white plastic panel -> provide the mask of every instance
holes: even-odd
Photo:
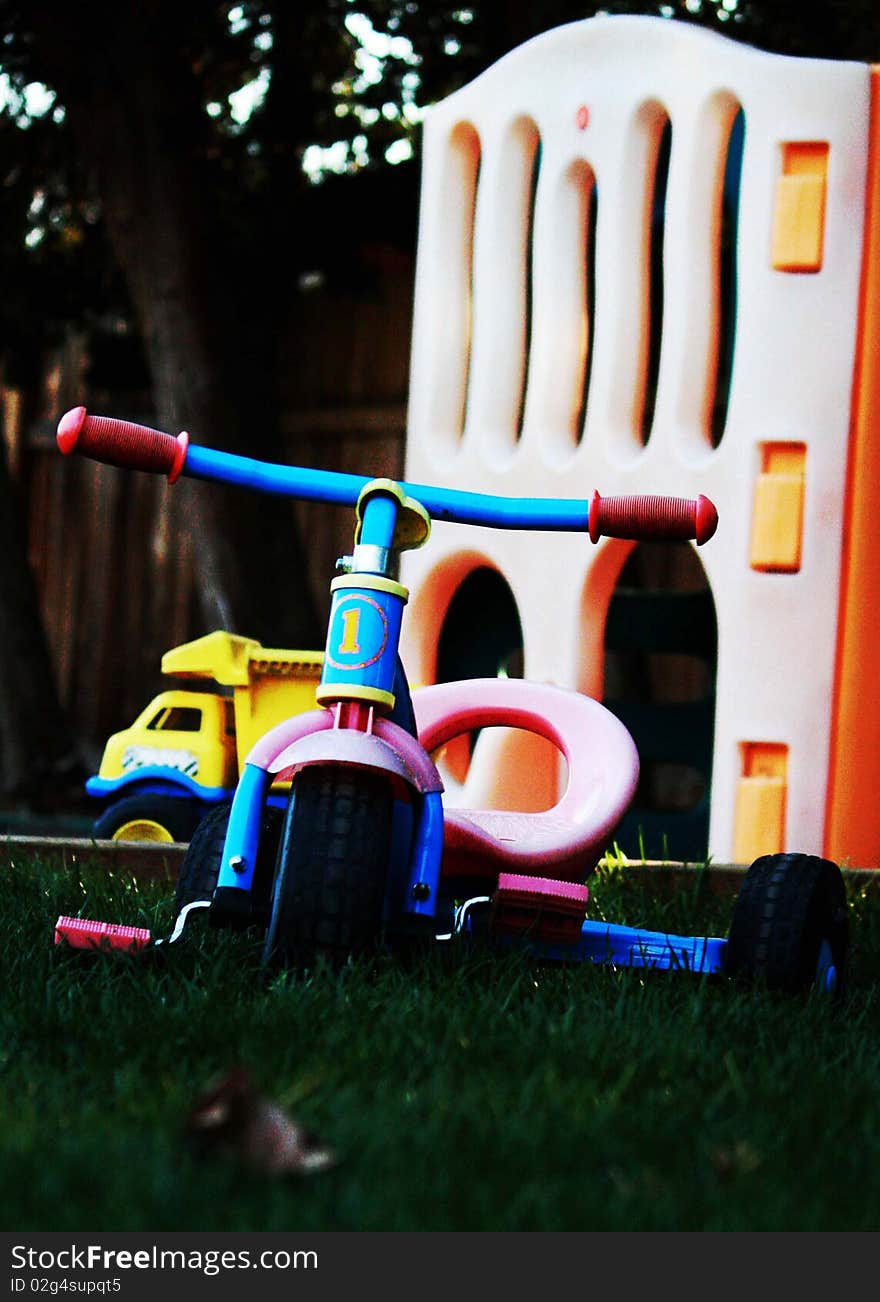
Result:
[[[827,778],[846,467],[862,247],[870,69],[861,64],[789,58],[756,51],[690,25],[660,19],[616,16],[590,19],[554,30],[522,46],[430,112],[426,127],[406,478],[516,495],[586,497],[592,492],[708,494],[719,507],[719,533],[700,553],[713,589],[719,628],[718,691],[710,848],[716,860],[730,857],[741,742],[767,740],[789,746],[787,837],[793,849],[821,850]],[[437,525],[429,547],[406,558],[404,579],[414,591],[403,652],[413,681],[431,681],[434,648],[461,552],[475,550],[504,573],[520,606],[527,676],[589,690],[601,682],[601,621],[626,549],[566,536],[514,534]],[[807,445],[802,565],[797,574],[760,574],[749,567],[751,508],[761,443],[793,440]],[[770,266],[774,201],[783,143],[824,140],[830,145],[823,264],[816,274],[789,274]],[[713,450],[708,421],[717,364],[719,197],[731,121],[741,106],[745,120],[737,251],[737,314],[733,371],[723,439]],[[668,116],[672,138],[665,216],[662,338],[654,415],[647,444],[642,439],[651,200],[659,134]],[[589,200],[577,191],[596,187],[595,320],[587,322],[585,230]],[[462,138],[480,142],[473,251],[463,237],[476,169],[454,165]],[[538,140],[541,146],[533,220],[524,208],[532,191],[526,143]],[[589,347],[593,350],[584,435],[575,427]],[[521,319],[526,302],[533,304],[530,330]],[[526,376],[521,434],[516,429]],[[532,270],[525,264],[531,229]]]

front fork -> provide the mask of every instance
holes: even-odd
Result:
[[[318,702],[328,708],[303,721],[292,720],[271,731],[249,754],[234,797],[212,909],[215,921],[255,920],[254,885],[262,818],[272,772],[293,771],[292,801],[296,799],[296,771],[307,764],[350,765],[382,772],[390,782],[401,778],[409,789],[413,814],[412,834],[403,845],[393,836],[386,923],[436,917],[443,841],[442,784],[435,768],[413,735],[384,717],[395,710],[400,627],[408,590],[391,577],[395,557],[401,548],[421,545],[431,528],[426,512],[395,484],[385,480],[368,483],[359,500],[354,554],[342,562],[346,573],[331,584],[332,601]]]
[[[398,910],[406,917],[431,920],[436,918],[440,883],[443,836],[443,814],[441,792],[428,792],[416,800],[417,815],[402,898],[389,901],[389,925],[393,926]]]
[[[256,920],[258,905],[253,890],[264,808],[270,784],[269,771],[247,762],[243,768],[232,804],[217,882],[211,903],[210,921],[218,925],[246,925]]]
[[[270,783],[270,773],[248,762],[244,767],[232,806],[217,884],[211,903],[211,920],[221,925],[245,925],[258,919],[261,907],[254,894],[254,878],[259,851],[263,810]],[[443,841],[443,811],[441,791],[411,792],[410,806],[413,812],[414,826],[404,845],[393,844],[394,861],[389,868],[389,896],[386,903],[386,923],[393,928],[396,919],[431,920],[437,913]],[[296,799],[296,779],[294,775],[290,799]]]

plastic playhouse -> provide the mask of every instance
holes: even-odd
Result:
[[[599,482],[622,492],[703,492],[717,504],[724,528],[700,557],[717,623],[717,658],[706,764],[712,784],[707,848],[717,862],[740,862],[796,846],[860,867],[880,864],[880,816],[870,793],[880,788],[880,655],[875,628],[880,597],[874,530],[880,503],[880,346],[880,67],[769,54],[690,24],[651,17],[603,16],[553,29],[516,49],[426,115],[405,476],[485,492],[564,494]],[[463,536],[440,520],[430,549],[403,558],[414,614],[405,631],[402,653],[414,682],[435,681],[438,651],[457,595],[473,575],[492,572],[508,585],[522,632],[523,674],[602,698],[608,611],[633,544],[613,538],[590,550],[561,533],[534,539],[482,528]],[[526,777],[546,764],[547,746],[493,729],[477,740],[461,800],[480,805],[515,767]]]

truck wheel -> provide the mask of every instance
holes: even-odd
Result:
[[[199,824],[192,837],[179,873],[175,904],[175,915],[185,906],[194,901],[211,901],[217,884],[230,813],[230,805],[225,803],[215,807]],[[267,806],[264,812],[254,887],[255,899],[263,904],[265,913],[268,918],[272,878],[278,851],[284,815],[283,811],[273,806]]]
[[[93,825],[93,835],[97,839],[128,841],[165,842],[188,842],[198,826],[203,808],[195,801],[184,798],[146,794],[132,795],[118,800],[106,809]]]
[[[749,983],[762,982],[766,988],[794,994],[808,990],[814,986],[828,993],[839,993],[843,986],[848,944],[848,929],[844,881],[836,864],[816,856],[793,853],[767,855],[755,860],[744,879],[732,916],[725,961],[726,974]]]
[[[341,967],[347,958],[376,946],[381,937],[385,889],[389,864],[393,810],[391,790],[385,777],[364,770],[315,767],[304,769],[295,777],[281,839],[271,916],[263,957],[265,965],[304,968],[323,957],[334,967]]]

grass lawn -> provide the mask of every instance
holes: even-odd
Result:
[[[876,1230],[880,1225],[880,1107],[880,895],[850,883],[853,945],[849,991],[837,1004],[818,996],[795,1000],[736,989],[722,980],[588,968],[537,970],[521,958],[446,951],[303,979],[259,979],[260,939],[199,930],[197,940],[151,960],[53,951],[51,929],[60,912],[169,929],[172,890],[67,873],[18,859],[6,873],[2,926],[0,1054],[0,1228],[19,1231],[340,1230]],[[341,1155],[337,1168],[314,1177],[274,1180],[243,1175],[226,1162],[196,1160],[183,1141],[184,1119],[196,1096],[216,1075],[237,1062],[249,1066],[262,1088]],[[591,885],[599,915],[682,933],[726,934],[731,902],[695,888],[671,900],[652,895],[625,869],[600,874]]]

